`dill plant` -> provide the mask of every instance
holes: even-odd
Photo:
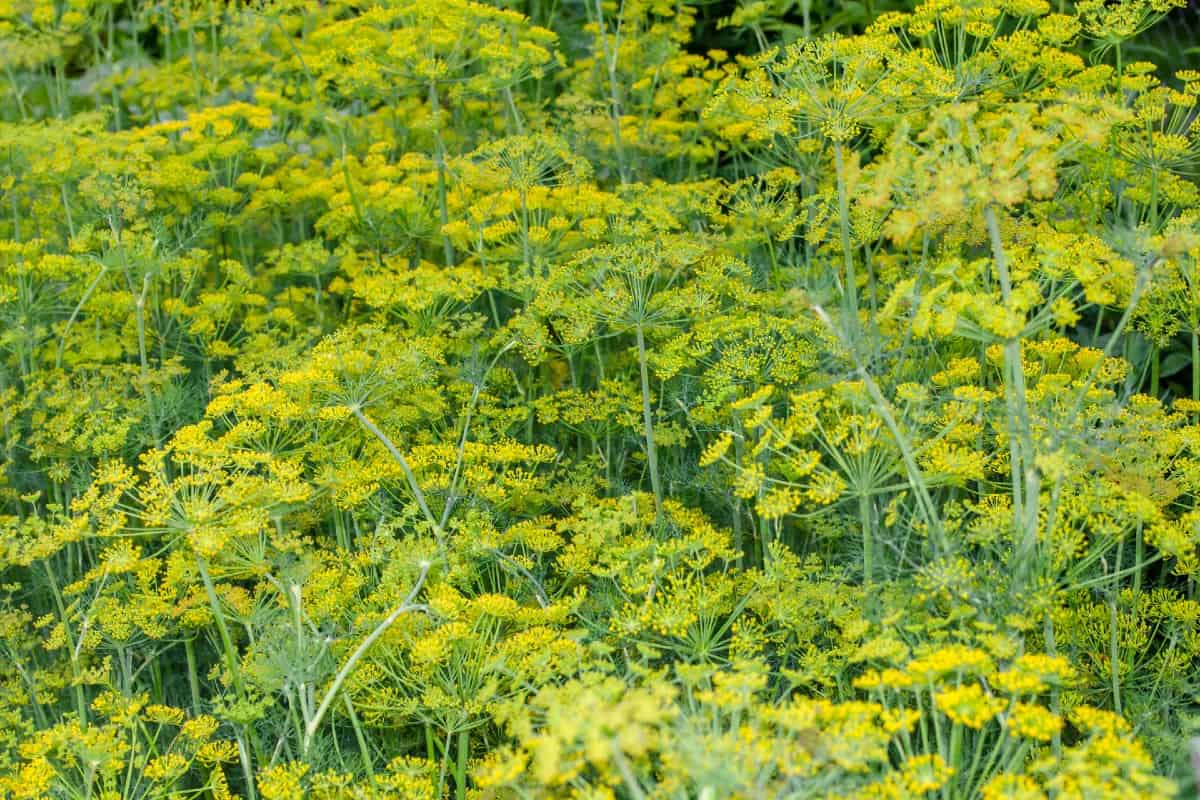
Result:
[[[1186,745],[1200,721],[1200,299],[1200,74],[1145,59],[1179,1],[926,0],[916,4],[751,3],[350,0],[207,3],[13,0],[0,6],[0,790],[2,798],[705,798],[1152,798],[1195,793]]]

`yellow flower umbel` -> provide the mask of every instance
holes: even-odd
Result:
[[[936,708],[947,716],[953,723],[963,725],[969,728],[978,729],[991,720],[1007,705],[1004,700],[987,695],[979,685],[972,683],[965,686],[943,690],[935,695]]]

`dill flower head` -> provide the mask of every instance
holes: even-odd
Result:
[[[989,780],[982,790],[982,797],[986,800],[1044,800],[1047,796],[1035,779],[1029,776],[1017,774],[1000,774]]]
[[[915,794],[920,794],[940,790],[956,773],[955,768],[950,765],[938,754],[927,754],[908,759],[903,766],[903,779],[906,790]]]
[[[1063,721],[1060,716],[1038,705],[1018,702],[1014,704],[1005,717],[1005,723],[1008,729],[1016,736],[1028,738],[1043,742],[1047,742],[1060,733],[1063,728]]]
[[[952,722],[971,728],[978,729],[993,719],[1006,707],[1007,703],[1002,699],[985,694],[984,689],[974,682],[960,687],[943,690],[934,695],[937,709],[947,716]]]

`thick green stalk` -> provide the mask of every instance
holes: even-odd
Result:
[[[240,697],[244,698],[246,693],[240,670],[237,652],[227,626],[205,558],[197,554],[197,564],[222,645],[223,653],[235,689]]]
[[[1114,709],[1119,716],[1122,712],[1121,684],[1120,680],[1119,667],[1120,662],[1119,645],[1118,613],[1116,603],[1116,592],[1115,587],[1108,599],[1108,605],[1110,625],[1109,648],[1111,690],[1113,695]]]
[[[1142,588],[1143,574],[1145,562],[1145,540],[1143,528],[1143,524],[1139,521],[1135,530],[1135,565],[1136,569],[1133,575],[1133,591],[1135,598],[1134,602],[1137,602],[1136,598],[1140,593]]]
[[[375,778],[371,754],[359,719],[350,697],[347,693],[343,698],[344,704],[353,729],[365,772],[373,785]]]
[[[530,223],[526,191],[522,190],[520,194],[520,207],[522,222],[522,244],[523,260],[526,276],[532,280],[533,276],[530,235]]]
[[[513,119],[514,126],[516,135],[524,135],[524,126],[522,122],[521,116],[516,106],[511,87],[507,86],[502,89],[506,102]]]
[[[835,142],[834,147],[837,188],[839,210],[839,224],[844,266],[844,302],[850,341],[857,345],[859,325],[857,291],[857,281],[851,245],[848,194],[846,182],[842,142]]]
[[[237,653],[230,634],[204,557],[197,555],[197,564],[218,631],[227,665],[230,671],[233,684],[239,698],[244,700],[247,694],[240,670]],[[238,750],[250,800],[256,800],[255,773],[249,745],[253,743],[255,751],[259,749],[251,726],[246,726],[246,730],[237,732]]]
[[[730,491],[732,499],[734,532],[734,543],[737,554],[737,566],[742,569],[745,559],[742,511],[743,509],[742,499]],[[739,468],[744,462],[744,432],[740,415],[737,411],[734,411],[734,453],[735,461]]]
[[[1052,618],[1050,612],[1046,612],[1043,621],[1043,638],[1046,654],[1052,656],[1057,655],[1056,635]],[[1060,690],[1056,687],[1052,687],[1050,697],[1050,709],[1057,714],[1061,714]],[[1055,731],[1051,743],[1052,751],[1057,759],[1062,757],[1062,745],[1061,732]]]
[[[115,218],[109,217],[110,229],[113,235],[125,281],[135,305],[135,318],[137,330],[140,368],[143,381],[147,381],[149,371],[146,341],[145,308],[146,299],[149,290],[150,274],[144,274],[140,292],[136,289],[123,240],[122,227]],[[143,386],[143,391],[147,392],[149,387]],[[147,394],[147,404],[151,402]]]
[[[79,665],[79,654],[75,639],[72,634],[63,599],[53,569],[48,560],[44,560],[42,564],[47,577],[60,618],[69,652],[73,683],[73,696],[80,724],[87,725],[88,721],[87,705],[81,680],[82,674]]]
[[[873,560],[873,538],[870,499],[866,492],[861,492],[858,497],[858,507],[863,543],[863,561],[864,585],[869,587],[873,582],[874,569]]]
[[[466,800],[467,796],[466,776],[467,772],[467,763],[469,751],[469,729],[459,730],[458,736],[455,772],[456,800]]]
[[[67,192],[67,185],[65,182],[60,184],[60,196],[62,201],[65,219],[68,231],[68,240],[67,245],[69,246],[70,239],[74,238],[76,234],[74,223]]]
[[[201,715],[201,693],[198,676],[198,669],[195,648],[193,640],[189,638],[184,640],[184,646],[188,672],[188,678],[193,716]]]
[[[428,96],[434,124],[435,163],[437,171],[437,188],[440,224],[444,227],[449,223],[447,199],[446,158],[444,143],[441,132],[441,113],[440,102],[436,82],[430,81]],[[455,255],[453,247],[447,234],[443,231],[441,235],[446,266],[453,266],[455,262]]]
[[[1010,337],[1004,341],[1003,355],[1005,378],[1005,393],[1011,464],[1014,523],[1020,537],[1016,560],[1018,575],[1022,580],[1027,579],[1032,556],[1037,544],[1040,479],[1036,468],[1020,341],[1020,337]],[[1012,297],[1012,285],[995,210],[990,205],[985,208],[984,213],[1003,303],[1008,307]]]
[[[238,732],[236,737],[240,763],[242,768],[249,800],[257,800],[257,792],[255,782],[255,773],[249,747],[246,740],[246,736],[242,732]]]
[[[654,440],[653,421],[646,349],[643,327],[639,324],[636,328],[636,335],[640,372],[644,433],[647,460],[655,502],[656,519],[661,523],[663,519],[663,492],[659,470],[656,445]]]
[[[610,116],[618,166],[618,173],[622,184],[628,184],[630,179],[620,126],[622,104],[616,72],[616,52],[610,52],[603,13],[602,0],[596,0],[595,4],[596,8],[599,37],[606,69],[609,88]],[[617,37],[614,41],[613,50],[619,49],[619,26]]]
[[[150,277],[148,274],[143,277],[142,290],[135,298],[136,318],[140,368],[144,379],[148,377],[149,370],[147,341],[146,337],[145,306],[150,284]]]
[[[1150,360],[1150,392],[1153,397],[1158,397],[1160,389],[1160,350],[1157,345],[1153,345],[1151,349]]]
[[[1191,335],[1192,392],[1192,397],[1193,401],[1200,401],[1200,332],[1197,328],[1197,324],[1193,323]]]
[[[952,727],[950,735],[949,756],[948,763],[952,765],[957,765],[961,763],[962,757],[962,742],[964,734],[964,726],[956,722]]]

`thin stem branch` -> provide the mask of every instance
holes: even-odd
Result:
[[[356,406],[352,406],[351,411],[365,428],[381,442],[401,468],[411,491],[423,515],[432,528],[441,548],[444,548],[445,533],[442,526],[432,512],[427,502],[426,498],[408,461],[386,434],[380,429]]]
[[[403,614],[425,608],[420,605],[414,605],[413,601],[422,588],[431,566],[427,561],[420,564],[420,573],[414,585],[402,603],[398,606],[362,641],[336,675],[313,716],[306,724],[304,739],[302,745],[302,754],[307,755],[311,746],[312,739],[345,681],[358,663],[371,647]]]

